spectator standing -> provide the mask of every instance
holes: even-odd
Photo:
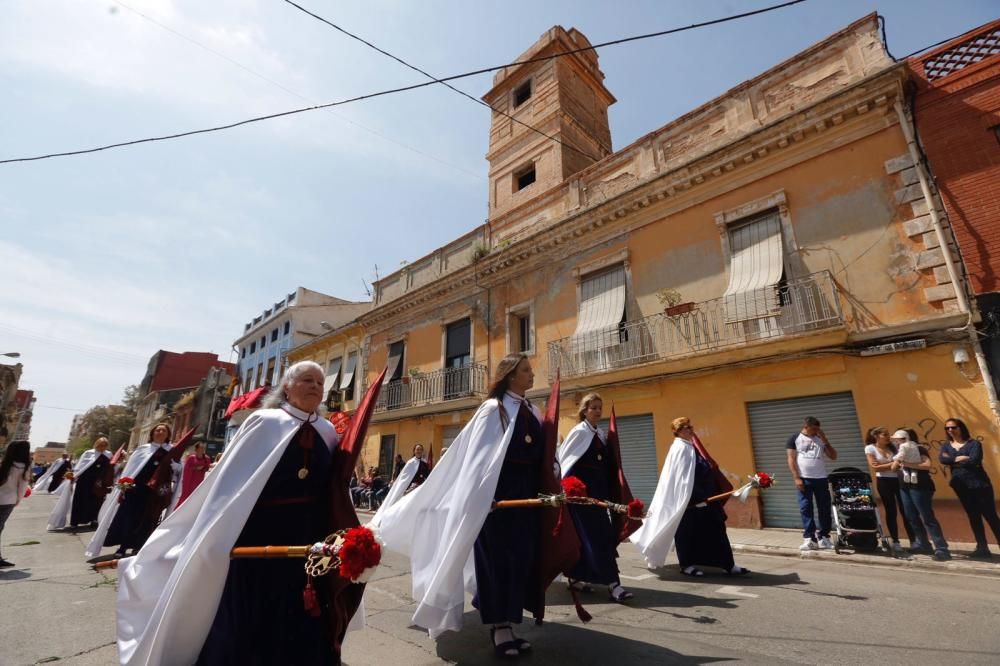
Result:
[[[999,546],[1000,544],[1000,517],[997,513],[993,486],[983,467],[983,447],[980,441],[971,437],[967,426],[961,419],[951,418],[946,421],[945,430],[948,440],[942,444],[939,454],[939,462],[950,468],[950,485],[958,497],[966,513],[976,540],[976,547],[969,557],[987,559],[991,558],[983,521],[989,525]]]
[[[871,470],[876,473],[876,484],[878,495],[883,507],[888,531],[893,542],[893,549],[898,552],[903,550],[899,538],[897,514],[902,512],[902,504],[900,486],[900,471],[892,469],[892,462],[898,450],[891,440],[891,434],[887,427],[876,426],[869,431],[864,450]],[[911,545],[914,541],[914,535],[907,519],[903,515],[903,523]]]
[[[918,446],[921,461],[916,464],[895,460],[892,469],[898,470],[905,468],[916,472],[915,476],[904,477],[900,487],[904,513],[914,532],[914,538],[911,542],[910,553],[932,554],[935,560],[946,561],[951,559],[949,547],[931,506],[935,487],[930,475],[931,462],[926,447]],[[892,440],[897,448],[913,440],[913,435],[907,429],[901,429],[893,433]],[[933,545],[933,550],[928,542],[928,534]]]
[[[6,522],[13,510],[21,501],[29,487],[31,458],[29,441],[17,440],[9,443],[0,462],[0,537]],[[0,554],[0,568],[14,567],[14,563],[5,560]]]
[[[789,438],[786,444],[788,465],[797,490],[799,506],[803,525],[804,540],[799,550],[833,549],[833,545],[829,538],[832,522],[830,490],[824,456],[832,460],[837,460],[837,453],[821,429],[821,423],[817,418],[810,416],[805,418],[801,431]],[[819,525],[817,526],[813,508],[819,513]]]

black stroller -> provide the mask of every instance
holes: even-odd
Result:
[[[885,533],[872,491],[870,473],[853,467],[842,467],[828,474],[833,510],[832,515],[836,532],[835,551],[839,553],[844,550],[873,552],[881,548],[885,552],[896,556]]]

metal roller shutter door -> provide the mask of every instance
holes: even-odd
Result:
[[[658,464],[652,414],[617,417],[617,422],[623,469],[633,495],[648,505],[653,497],[658,479]],[[600,425],[607,432],[608,421],[604,420]]]
[[[826,460],[827,472],[844,465],[867,469],[867,462],[863,450],[863,437],[858,421],[852,394],[845,392],[778,400],[751,402],[747,404],[756,471],[765,471],[775,476],[777,484],[763,493],[763,518],[765,527],[801,528],[796,490],[787,464],[786,445],[789,436],[801,430],[803,418],[813,415],[820,420],[823,430],[838,453],[838,461]]]

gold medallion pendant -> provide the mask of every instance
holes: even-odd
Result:
[[[528,444],[531,444],[533,441],[532,437],[529,435],[525,435],[524,441]]]
[[[603,459],[601,454],[598,454],[597,456],[597,460],[600,461]]]
[[[304,480],[308,475],[309,474],[309,470],[307,468],[303,467],[303,468],[299,469],[297,475],[300,480]]]

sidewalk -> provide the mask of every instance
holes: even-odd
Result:
[[[995,558],[991,561],[969,559],[967,554],[973,551],[975,544],[955,542],[949,543],[953,560],[944,562],[935,561],[928,555],[912,555],[901,552],[899,559],[880,552],[867,553],[850,551],[839,554],[832,550],[822,551],[799,551],[802,540],[801,531],[789,529],[748,529],[728,528],[727,532],[734,551],[748,553],[865,564],[892,567],[906,567],[942,571],[1000,576],[1000,549],[993,545],[989,546]]]
[[[801,530],[788,529],[750,529],[728,528],[727,533],[737,559],[741,553],[788,557],[836,562],[850,564],[862,564],[900,568],[901,567],[968,574],[1000,576],[1000,549],[994,545],[989,546],[995,558],[991,561],[969,559],[967,554],[973,551],[975,544],[956,542],[949,543],[953,560],[944,562],[934,561],[930,555],[913,555],[903,552],[896,558],[881,552],[866,553],[849,551],[838,554],[834,550],[800,551],[799,547],[802,542]],[[357,509],[363,524],[374,514],[370,510]],[[676,561],[672,554],[667,563]],[[630,543],[626,548],[635,549]]]

